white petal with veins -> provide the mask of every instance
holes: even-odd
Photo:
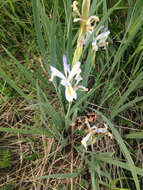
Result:
[[[80,66],[80,62],[77,62],[73,67],[69,74],[68,79],[70,82],[71,80],[75,75],[79,75],[81,72]]]
[[[56,76],[64,80],[66,79],[64,75],[54,67],[52,65],[51,67],[52,74],[50,80],[51,81],[53,81],[54,77]]]
[[[67,85],[69,86],[66,86],[66,93],[65,91],[66,99],[70,102],[74,101],[72,100],[75,99],[77,98],[77,93],[76,95],[75,89],[74,91],[71,85]]]
[[[87,143],[91,136],[91,134],[89,132],[86,136],[86,137],[83,138],[81,142],[81,143],[85,148],[87,151]]]

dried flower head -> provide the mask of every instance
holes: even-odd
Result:
[[[72,8],[75,13],[80,17],[81,17],[81,15],[79,11],[77,6],[78,4],[77,0],[76,2],[75,0],[72,5]]]

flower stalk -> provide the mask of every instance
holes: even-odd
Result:
[[[80,18],[76,19],[76,21],[81,21],[80,23],[79,36],[77,41],[77,45],[76,49],[74,53],[72,64],[73,67],[78,60],[79,62],[80,56],[81,56],[84,43],[84,40],[87,29],[87,22],[89,13],[90,1],[91,0],[83,0],[82,7],[82,12],[81,17],[80,14],[77,15],[80,16]],[[76,1],[73,2],[73,3],[74,4]],[[74,8],[73,11],[75,11]]]

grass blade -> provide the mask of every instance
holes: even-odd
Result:
[[[143,131],[139,132],[137,132],[126,135],[126,138],[129,139],[143,139]]]
[[[7,76],[4,71],[0,68],[0,77],[10,85],[16,92],[27,100],[29,101],[29,100],[28,96],[23,93],[22,89],[21,89]]]
[[[48,72],[49,70],[49,69],[46,53],[45,46],[42,34],[40,23],[40,18],[39,14],[38,7],[40,3],[39,0],[32,0],[33,13],[34,17],[35,30],[36,32],[38,44],[40,48],[40,51],[44,61],[46,69],[47,69]]]
[[[141,96],[141,99],[136,99],[132,102],[130,102],[127,104],[126,105],[126,106],[121,108],[122,104],[123,105],[127,98],[130,94],[131,92],[137,88],[139,83],[140,83],[143,78],[143,73],[142,71],[130,85],[126,91],[120,98],[120,99],[116,105],[112,108],[113,111],[111,113],[111,119],[112,119],[119,113],[119,109],[121,109],[121,110],[125,108],[130,105],[132,105],[133,102],[134,104],[137,100],[141,100],[142,98]]]
[[[28,129],[30,130],[26,129],[18,129],[14,128],[0,127],[0,131],[3,132],[14,133],[18,133],[30,135],[43,135],[44,134],[48,137],[53,137],[53,135],[46,131],[47,130],[41,129],[36,129],[38,128],[34,129]]]
[[[137,190],[140,190],[139,181],[138,182],[137,172],[136,172],[134,163],[126,146],[123,141],[123,140],[118,132],[114,127],[110,121],[101,113],[96,110],[92,109],[93,110],[99,114],[100,114],[103,119],[107,124],[110,128],[112,132],[119,144],[126,158],[128,163],[128,167],[129,167],[133,177],[136,187]]]

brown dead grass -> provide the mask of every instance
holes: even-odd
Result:
[[[34,136],[29,135],[5,133],[2,132],[0,138],[0,149],[7,149],[10,155],[11,162],[10,166],[5,168],[1,168],[0,173],[1,178],[0,179],[0,187],[4,187],[7,184],[11,184],[13,187],[13,189],[33,189],[37,190],[44,189],[42,190],[51,189],[57,189],[61,184],[66,190],[70,187],[74,190],[75,185],[80,186],[80,178],[75,180],[65,179],[51,179],[37,180],[36,177],[46,176],[51,174],[64,173],[71,173],[76,171],[78,167],[83,165],[80,157],[76,155],[76,157],[73,156],[73,147],[69,146],[63,151],[59,143],[52,138],[48,138],[44,135],[32,135]],[[26,124],[30,126],[34,126],[35,124],[33,118],[36,114],[36,112],[23,105],[24,105],[24,102],[19,104],[15,102],[16,103],[9,103],[5,104],[1,110],[0,117],[0,126],[2,127],[19,128]],[[35,158],[32,158],[32,155],[36,155]]]
[[[27,135],[7,133],[0,132],[0,149],[7,149],[10,155],[11,163],[9,167],[3,168],[0,169],[0,188],[5,186],[7,184],[11,184],[13,188],[11,189],[19,190],[58,190],[62,189],[69,190],[92,190],[90,176],[87,165],[78,153],[75,147],[80,144],[81,137],[77,135],[73,136],[71,131],[69,138],[69,143],[66,147],[62,148],[60,144],[55,140],[53,138],[49,138],[44,135]],[[3,102],[3,106],[0,111],[0,127],[21,128],[26,124],[33,127],[36,127],[36,122],[35,124],[34,118],[39,119],[36,112],[31,109],[28,105],[24,102],[19,103],[15,101],[10,103]],[[110,152],[114,153],[117,147],[113,141],[107,137],[106,137],[94,145],[96,152]],[[80,168],[82,171],[77,178],[71,179],[56,179],[52,178],[42,179],[36,179],[43,176],[47,176],[51,174],[68,173],[75,173],[79,171]],[[121,175],[121,169],[105,164],[111,171],[115,175],[111,176],[115,179]],[[108,183],[107,179],[103,178],[102,180]],[[88,158],[88,154],[85,154],[85,157]],[[101,188],[102,190],[106,190],[106,188]],[[141,152],[137,153],[142,156]],[[88,185],[83,185],[84,182]],[[140,146],[140,143],[137,144]]]

